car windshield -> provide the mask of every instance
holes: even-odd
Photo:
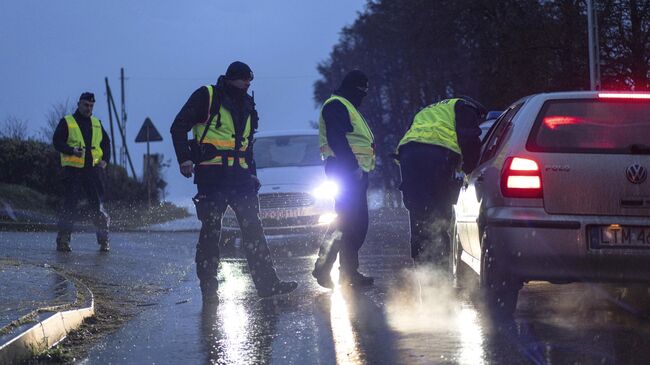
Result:
[[[254,145],[254,155],[257,168],[266,168],[296,166],[307,166],[320,165],[323,163],[320,157],[319,146],[319,139],[318,135],[293,135],[289,136],[283,136],[265,137],[257,138]]]
[[[536,121],[536,125],[533,129],[527,146],[530,150],[542,152],[610,153],[621,153],[644,154],[650,153],[650,102],[641,100],[631,100],[619,99],[613,100],[589,99],[587,100],[556,100],[547,102],[542,109]]]

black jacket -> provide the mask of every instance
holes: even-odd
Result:
[[[73,155],[73,148],[67,145],[68,133],[67,123],[63,117],[59,122],[55,130],[53,137],[53,145],[56,151],[64,154]],[[90,118],[82,116],[77,110],[73,115],[80,129],[86,146],[91,146],[92,136],[92,124]],[[110,139],[102,125],[102,131],[103,137],[100,146],[103,152],[102,160],[109,162],[111,154],[111,148]],[[84,168],[92,167],[92,159],[91,148],[85,148],[85,163]]]
[[[346,133],[351,133],[353,129],[347,108],[339,100],[334,100],[323,107],[322,112],[322,116],[325,124],[327,143],[334,153],[335,158],[329,158],[326,167],[327,171],[334,171],[342,173],[349,173],[360,167],[346,137]],[[343,97],[349,101],[357,108],[361,105],[362,100],[365,95],[356,90],[342,88],[335,91],[334,94]]]
[[[177,159],[179,164],[185,161],[191,160],[189,144],[187,135],[196,124],[205,122],[209,116],[209,93],[206,87],[201,87],[194,91],[177,115],[171,126],[170,131]],[[214,87],[212,108],[215,113],[218,102],[231,113],[235,129],[236,139],[239,143],[244,130],[247,118],[251,115],[251,133],[248,139],[253,140],[253,135],[257,127],[258,116],[252,97],[245,93],[227,84],[217,83]],[[243,169],[237,164],[230,169],[223,166],[195,166],[195,177],[194,182],[198,184],[229,183],[237,183],[241,178],[256,174],[254,162],[251,149],[251,159],[248,169]],[[249,148],[251,147],[249,140]]]
[[[482,112],[476,106],[461,99],[455,105],[456,122],[455,124],[458,142],[462,153],[462,159],[463,163],[462,168],[467,174],[476,168],[480,155],[481,143],[480,138],[481,130],[479,125],[483,120]]]

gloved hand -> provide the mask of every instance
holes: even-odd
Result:
[[[73,155],[77,157],[82,157],[84,152],[84,148],[82,147],[74,147],[73,150]]]
[[[194,164],[191,160],[187,160],[187,161],[182,162],[179,166],[181,174],[187,178],[193,177],[192,176],[194,172]]]

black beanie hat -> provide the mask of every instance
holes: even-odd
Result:
[[[225,77],[230,80],[253,80],[253,73],[249,66],[244,63],[239,61],[235,61],[228,66]]]
[[[84,92],[80,95],[79,100],[79,101],[84,100],[92,102],[95,102],[95,98],[93,93],[89,92]]]
[[[358,70],[352,70],[345,76],[341,83],[340,88],[362,88],[364,89],[368,87],[368,78],[362,71]]]
[[[479,102],[471,97],[466,95],[460,95],[459,98],[462,99],[470,105],[474,107],[478,110],[480,116],[483,117],[487,113],[487,109]]]

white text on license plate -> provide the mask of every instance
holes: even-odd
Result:
[[[592,227],[591,235],[592,245],[611,247],[614,246],[646,246],[650,247],[650,227],[612,225],[610,226],[606,226]]]

